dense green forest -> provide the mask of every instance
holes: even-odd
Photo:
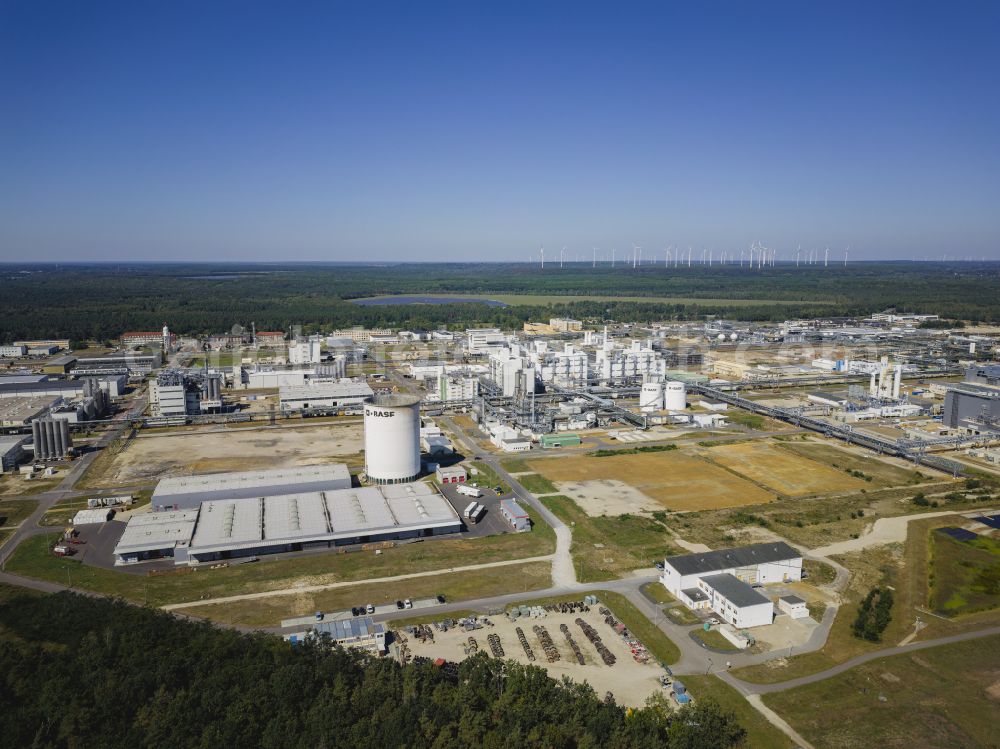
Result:
[[[1,747],[202,747],[206,749],[264,747],[432,747],[436,748],[497,747],[722,749],[740,746],[746,732],[710,701],[672,714],[657,705],[630,712],[597,696],[588,686],[550,680],[542,669],[476,656],[452,670],[427,663],[406,666],[324,645],[291,645],[272,635],[237,633],[123,603],[65,593],[42,597],[0,587],[0,709],[3,715]]]
[[[353,325],[407,327],[461,327],[483,324],[518,328],[522,322],[559,315],[626,322],[660,319],[695,319],[709,315],[752,320],[861,315],[891,307],[974,321],[1000,321],[1000,264],[857,263],[850,266],[797,268],[785,265],[751,271],[735,266],[668,268],[662,266],[593,268],[582,264],[544,270],[526,264],[264,265],[202,264],[70,265],[0,266],[0,340],[65,336],[76,339],[109,339],[126,330],[158,329],[166,320],[179,333],[205,333],[227,331],[235,324],[282,330],[298,324],[305,330]],[[528,294],[552,297],[548,304],[500,308],[479,304],[360,306],[348,300],[376,294],[461,293],[466,294]],[[560,301],[561,296],[607,295],[608,301]],[[615,297],[650,297],[652,301],[615,301]],[[658,301],[676,297],[676,303]]]

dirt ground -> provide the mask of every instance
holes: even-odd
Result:
[[[679,451],[662,453],[629,454],[606,457],[569,456],[535,461],[531,464],[537,471],[556,483],[559,489],[573,497],[588,514],[600,515],[612,512],[605,505],[631,501],[629,497],[620,498],[614,483],[622,481],[653,501],[659,509],[686,511],[723,508],[766,503],[774,500],[775,496],[754,484],[702,458]],[[572,487],[586,484],[586,492],[592,494],[592,499],[579,500]]]
[[[204,431],[167,432],[144,436],[140,432],[127,449],[113,458],[99,477],[88,478],[89,484],[125,485],[139,483],[167,475],[186,475],[218,472],[289,467],[327,462],[340,462],[349,457],[356,457],[363,442],[363,428],[359,422],[333,426],[327,425],[295,428],[269,427]]]
[[[567,676],[577,682],[588,682],[601,698],[609,690],[620,705],[639,707],[653,693],[664,690],[657,679],[665,673],[652,657],[647,665],[635,662],[623,639],[606,624],[595,606],[589,612],[573,614],[548,613],[544,618],[523,618],[511,623],[504,615],[489,618],[494,625],[470,632],[455,628],[445,633],[435,630],[433,642],[422,643],[417,639],[404,634],[409,649],[415,656],[460,661],[466,657],[465,649],[470,636],[475,637],[480,650],[490,654],[487,636],[492,633],[499,635],[505,657],[526,664],[530,663],[515,631],[515,627],[521,627],[536,657],[534,664],[546,669],[551,677],[558,679]],[[604,644],[618,658],[614,666],[606,666],[595,648],[575,621],[578,616],[594,627]],[[538,637],[532,629],[534,625],[544,625],[560,655],[560,660],[548,664]],[[585,658],[584,666],[579,665],[559,625],[566,623]]]
[[[635,514],[646,514],[662,509],[661,505],[635,488],[622,481],[609,479],[575,482],[559,482],[558,487],[562,493],[572,498],[581,509],[589,516],[596,517],[606,514],[616,516],[628,513]]]
[[[862,488],[867,486],[866,482],[826,465],[783,449],[778,446],[760,441],[714,447],[705,453],[714,461],[740,474],[777,492],[792,497]]]

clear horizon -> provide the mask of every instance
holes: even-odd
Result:
[[[98,4],[11,2],[0,8],[0,81],[6,93],[0,127],[0,262],[528,262],[545,245],[547,269],[564,245],[584,263],[616,246],[619,263],[636,243],[662,261],[667,246],[730,252],[735,259],[755,240],[777,250],[784,261],[829,246],[831,267],[850,245],[850,260],[1000,260],[1000,102],[994,94],[1000,69],[1000,6],[980,1],[955,5],[851,2],[822,7],[788,2],[673,7],[655,3],[603,4],[297,4],[292,8],[256,2],[140,4],[111,0]]]

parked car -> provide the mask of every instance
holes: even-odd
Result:
[[[351,610],[352,616],[356,617],[359,616],[360,612],[358,608],[356,607],[352,607]]]
[[[395,603],[398,610],[402,610],[404,608],[404,604],[402,600],[397,600]]]
[[[375,613],[375,606],[370,603],[366,605],[366,610],[365,608],[367,614],[371,614]]]
[[[403,602],[403,606],[407,609],[412,609],[412,603],[410,599],[405,599]]]
[[[322,611],[318,611],[315,613],[315,617],[316,621],[322,621],[324,618],[324,614]]]
[[[439,604],[444,604],[446,601],[445,596],[439,593],[436,597]]]
[[[655,562],[654,565],[655,569],[659,571],[664,571],[664,563],[660,562]]]
[[[712,617],[707,620],[709,624],[714,626],[720,624],[720,620],[718,618]]]

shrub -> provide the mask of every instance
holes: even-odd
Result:
[[[880,642],[882,634],[891,620],[891,611],[894,600],[892,591],[887,588],[876,587],[872,589],[859,606],[858,614],[852,625],[852,631],[855,637],[873,642]]]

